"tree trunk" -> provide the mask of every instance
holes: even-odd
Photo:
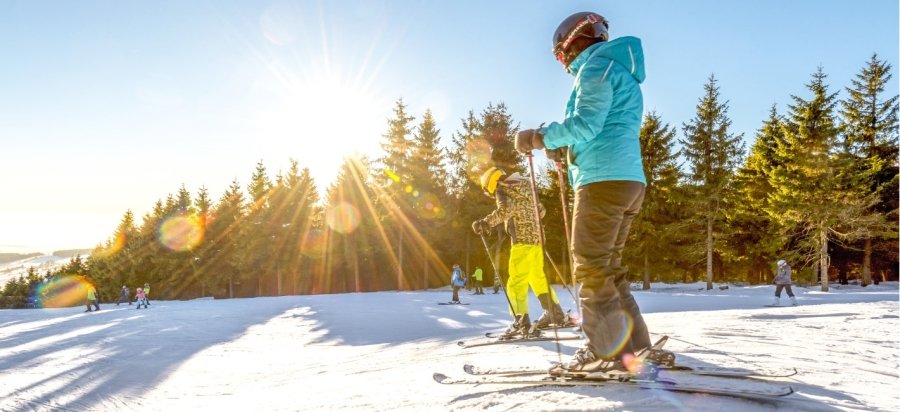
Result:
[[[872,243],[870,238],[865,239],[864,254],[861,285],[864,287],[869,285],[872,281],[871,269],[871,265]]]
[[[707,239],[706,243],[707,255],[707,290],[711,290],[713,288],[712,284],[713,268],[713,239],[712,235],[713,225],[713,220],[711,212],[707,217]]]
[[[234,298],[233,291],[233,282],[232,278],[229,278],[228,288],[229,290],[229,298]]]
[[[644,255],[643,286],[642,290],[647,290],[651,289],[650,283],[649,258],[647,253],[645,251]]]
[[[276,266],[275,274],[276,278],[276,296],[281,296],[282,294],[282,279],[280,269],[280,267]]]
[[[819,233],[820,240],[819,263],[821,273],[822,291],[827,293],[829,289],[828,280],[828,241],[827,232],[823,227]]]
[[[470,249],[471,235],[467,233],[466,237],[465,258],[465,269],[467,273],[470,273]]]
[[[398,275],[397,282],[397,291],[403,290],[403,264],[404,266],[403,257],[403,232],[400,228],[399,239],[399,244],[398,261],[399,263],[397,277]]]

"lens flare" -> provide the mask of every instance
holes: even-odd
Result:
[[[434,219],[446,217],[446,210],[441,206],[439,198],[435,195],[431,193],[424,193],[416,199],[415,208],[419,217],[427,219]]]
[[[112,239],[104,246],[96,249],[92,252],[99,257],[107,257],[112,256],[121,251],[124,246],[126,242],[126,237],[124,233],[116,233]]]
[[[465,148],[467,163],[467,176],[472,182],[479,183],[481,174],[491,165],[491,148],[487,141],[482,139],[476,139],[467,143]]]
[[[202,242],[204,235],[204,230],[198,219],[193,216],[174,216],[163,221],[159,228],[158,235],[158,239],[161,244],[167,248],[174,251],[183,251],[192,250]]]
[[[606,354],[598,354],[602,357],[608,357],[621,352],[628,341],[629,341],[634,328],[634,320],[626,311],[620,311],[625,324],[623,328],[621,328],[622,334],[618,336],[613,336],[615,345],[610,353]]]
[[[340,233],[351,233],[357,228],[360,223],[360,214],[357,208],[352,204],[345,202],[341,202],[328,209],[325,216],[326,224],[333,230]]]
[[[82,276],[72,275],[54,278],[40,284],[35,288],[33,296],[40,306],[47,308],[58,308],[84,304],[87,298],[88,287],[93,284]]]

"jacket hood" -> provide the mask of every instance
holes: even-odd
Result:
[[[606,42],[597,43],[587,48],[578,55],[569,66],[568,70],[572,75],[577,74],[582,65],[588,60],[596,56],[604,57],[615,61],[627,69],[639,84],[645,80],[644,62],[644,58],[640,39],[632,36],[625,36]]]

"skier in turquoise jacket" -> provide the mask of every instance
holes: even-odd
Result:
[[[572,247],[576,279],[581,283],[582,326],[587,338],[587,346],[578,350],[572,360],[550,370],[552,374],[629,369],[633,372],[641,369],[634,352],[651,346],[649,332],[625,276],[627,271],[622,265],[622,254],[631,224],[642,204],[646,182],[643,170],[639,133],[643,115],[643,100],[640,85],[645,79],[643,54],[640,39],[633,37],[623,37],[609,41],[607,20],[596,13],[582,12],[571,15],[560,24],[553,38],[553,53],[568,73],[576,78],[566,107],[565,119],[537,129],[523,130],[516,137],[516,150],[528,154],[534,149],[545,149],[552,160],[565,160],[568,166],[569,180],[575,192],[572,232]]]

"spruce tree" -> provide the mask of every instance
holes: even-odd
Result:
[[[675,205],[676,191],[681,175],[677,162],[678,152],[674,150],[676,129],[668,124],[663,124],[660,115],[655,112],[649,112],[644,118],[639,135],[643,161],[644,172],[647,182],[644,199],[640,212],[635,219],[630,230],[629,253],[636,253],[643,268],[643,289],[650,289],[651,269],[662,270],[667,267],[663,263],[666,259],[671,260],[672,248],[672,238],[678,231],[671,227],[675,222]]]
[[[427,289],[431,284],[435,284],[434,273],[442,273],[445,269],[444,257],[450,258],[443,253],[453,238],[447,229],[449,220],[446,206],[449,202],[449,198],[446,177],[447,173],[444,164],[445,155],[440,143],[440,134],[431,111],[427,109],[414,133],[409,168],[411,173],[412,197],[410,220],[418,233],[410,234],[417,239],[415,251],[417,258],[416,272],[422,274],[421,282],[411,279],[412,284],[418,284]]]
[[[246,201],[239,182],[235,179],[222,196],[214,210],[211,221],[207,226],[207,233],[206,240],[209,244],[208,256],[202,260],[202,266],[208,274],[209,284],[217,286],[216,294],[225,292],[229,298],[234,298],[234,284],[240,281],[241,272],[245,266],[241,259],[244,255],[241,251],[243,244],[240,231],[240,227],[246,216]]]
[[[695,222],[703,224],[706,236],[703,241],[706,253],[706,273],[707,289],[712,289],[715,233],[724,211],[722,203],[731,178],[743,152],[742,136],[730,133],[731,120],[727,116],[728,106],[727,102],[720,102],[720,95],[715,76],[711,75],[704,87],[705,93],[696,107],[697,115],[688,123],[683,124],[685,139],[679,141],[683,148],[682,153],[689,162],[689,171],[688,176],[692,189],[691,197],[695,203]]]
[[[872,197],[858,188],[848,187],[842,172],[847,165],[838,152],[839,132],[834,113],[837,104],[836,93],[830,93],[825,82],[826,76],[821,66],[806,86],[813,96],[809,101],[797,96],[792,96],[793,101],[785,120],[784,141],[779,143],[775,155],[780,159],[770,177],[774,188],[769,214],[792,233],[799,234],[797,246],[802,264],[811,264],[817,268],[823,291],[828,291],[829,243],[836,240],[853,240],[862,235],[860,228],[867,227],[872,219],[866,211],[872,203]]]
[[[878,256],[887,257],[888,265],[896,268],[897,263],[898,177],[898,95],[884,98],[886,84],[892,77],[890,64],[879,59],[874,53],[870,60],[851,82],[851,87],[846,88],[848,97],[840,102],[845,153],[848,157],[850,169],[846,172],[853,177],[849,183],[877,196],[877,203],[867,212],[881,217],[863,238],[862,286],[868,285],[872,280],[871,272],[873,248],[879,251]]]
[[[466,118],[461,119],[461,130],[454,133],[448,156],[450,164],[453,200],[451,215],[451,230],[458,235],[457,239],[466,239],[451,248],[456,256],[463,256],[461,264],[467,273],[472,272],[475,265],[479,265],[485,269],[491,266],[482,242],[471,230],[471,223],[489,213],[494,204],[493,200],[484,194],[479,182],[481,174],[491,166],[491,146],[482,136],[482,123],[471,109]],[[486,274],[492,272],[485,270]]]
[[[404,227],[410,214],[409,195],[412,191],[411,174],[409,167],[412,143],[412,124],[414,117],[408,115],[402,99],[398,99],[394,108],[394,116],[388,120],[388,130],[383,136],[384,140],[382,146],[385,153],[380,160],[380,166],[376,172],[381,186],[379,201],[382,210],[385,215],[382,219],[391,239],[391,243],[397,257],[395,270],[398,291],[404,289],[409,286],[405,280],[404,267],[404,249],[408,240],[404,235]]]
[[[769,117],[757,132],[756,139],[744,164],[737,172],[734,181],[734,188],[727,200],[726,216],[732,232],[728,239],[730,248],[735,255],[735,260],[744,262],[748,267],[748,280],[757,283],[765,283],[770,279],[772,263],[777,259],[777,255],[785,246],[785,242],[780,233],[778,223],[766,214],[771,197],[775,189],[771,183],[769,176],[779,163],[776,151],[779,143],[784,141],[783,122],[773,104]]]

